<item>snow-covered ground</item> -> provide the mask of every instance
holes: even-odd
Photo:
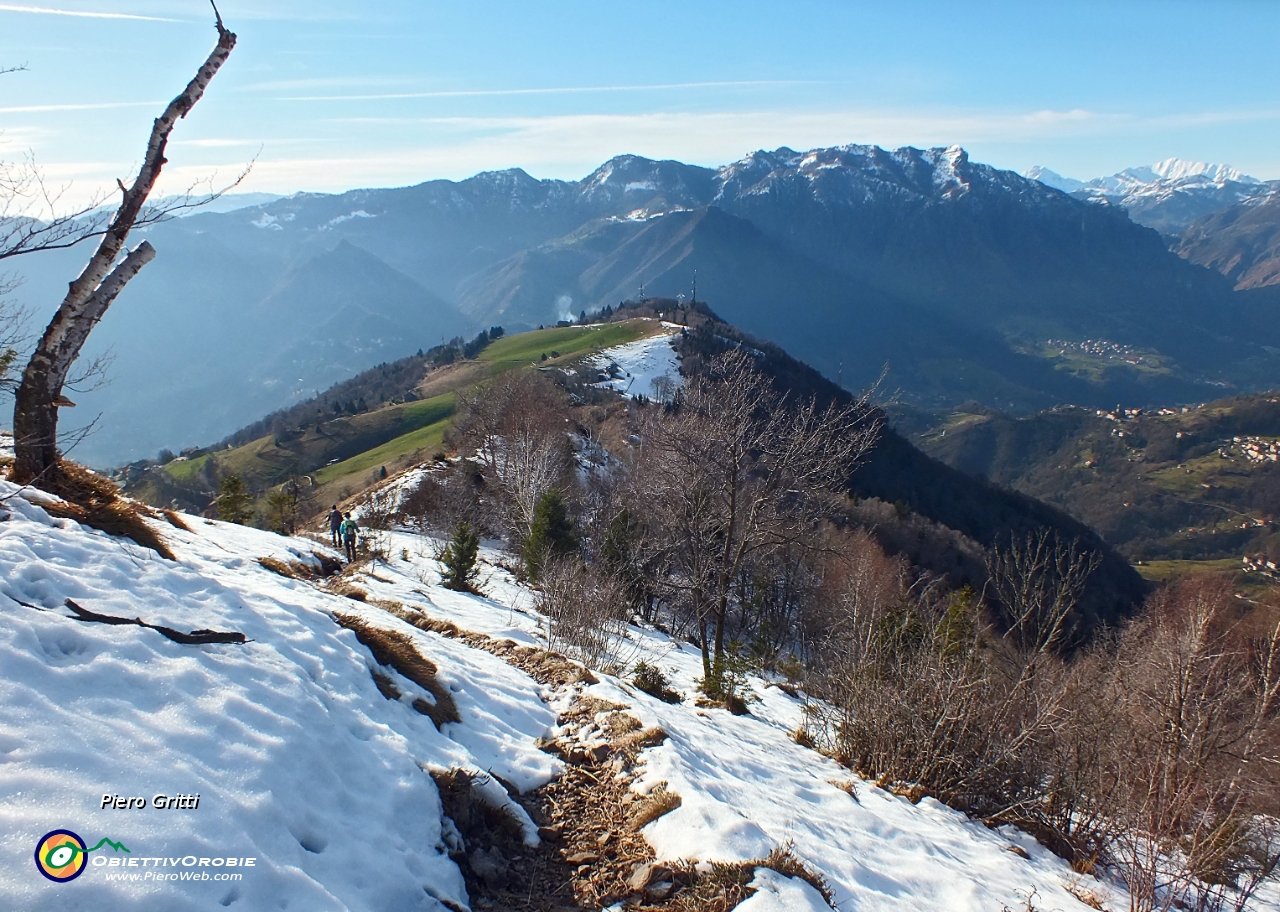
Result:
[[[663,322],[663,332],[628,343],[604,349],[592,357],[588,363],[609,374],[611,366],[616,366],[609,379],[601,385],[630,396],[642,395],[653,398],[666,398],[680,386],[679,362],[671,343],[682,327]],[[665,392],[655,386],[655,381],[664,377],[670,379],[671,385]]]
[[[485,549],[484,598],[441,588],[432,543],[409,533],[384,533],[390,561],[354,580],[371,598],[361,603],[267,571],[258,558],[311,562],[321,545],[191,517],[189,532],[158,524],[179,560],[170,562],[132,544],[48,515],[1,482],[0,527],[0,909],[53,910],[440,910],[444,900],[466,907],[464,880],[446,854],[440,798],[424,768],[487,769],[524,790],[556,777],[561,763],[536,747],[538,738],[557,734],[557,715],[581,692],[626,705],[646,725],[661,725],[669,738],[641,754],[640,791],[662,782],[682,798],[681,806],[644,829],[660,860],[749,861],[785,844],[829,881],[839,910],[984,910],[1022,907],[1033,890],[1039,910],[1085,910],[1069,890],[1075,884],[1100,896],[1111,910],[1128,907],[1117,885],[1084,879],[1023,833],[987,828],[927,798],[916,805],[857,779],[855,797],[836,785],[851,782],[850,772],[790,739],[804,712],[800,701],[758,679],[749,717],[692,705],[698,652],[655,631],[633,627],[617,645],[617,658],[629,665],[642,658],[663,668],[687,701],[669,706],[606,674],[591,686],[545,687],[493,654],[408,626],[372,602],[391,599],[470,630],[527,644],[545,644],[546,629],[529,592],[497,565],[502,554]],[[386,700],[374,686],[372,655],[333,619],[336,612],[412,636],[456,701],[462,721],[437,728],[409,705],[423,690],[397,677],[401,700]],[[126,846],[130,854],[99,847],[79,880],[59,885],[41,877],[32,860],[37,839],[60,827],[73,830],[92,846],[105,836]],[[827,908],[816,890],[762,869],[743,912],[803,912]],[[79,622],[65,606],[67,598],[93,612],[177,628],[244,632],[244,644],[183,646],[148,628]],[[102,809],[103,795],[151,797],[157,793],[201,795],[197,810]],[[240,873],[240,881],[157,881],[144,875],[178,872]],[[201,867],[201,858],[256,858],[253,867]],[[1274,889],[1260,907],[1280,909]]]
[[[259,557],[306,562],[319,545],[192,517],[190,533],[160,524],[179,562],[46,514],[0,482],[7,518],[0,512],[0,731],[0,908],[18,910],[159,909],[442,910],[440,899],[466,903],[462,876],[442,848],[441,804],[425,768],[492,770],[527,789],[555,776],[559,764],[534,744],[556,722],[533,679],[496,658],[446,640],[429,644],[443,682],[453,693],[464,721],[440,731],[406,704],[422,692],[399,680],[406,703],[387,701],[374,686],[371,656],[331,613],[375,615],[421,637],[383,612],[274,574],[256,563]],[[42,877],[34,865],[35,843],[44,833],[72,829],[91,846],[105,836],[128,847],[128,856],[105,847],[90,853],[90,867],[74,882],[59,885]],[[93,612],[177,628],[243,632],[245,644],[188,646],[136,626],[110,626],[71,619],[67,599]],[[102,809],[105,794],[152,799],[156,794],[202,796],[196,809]],[[199,860],[255,857],[254,867],[216,868]],[[156,882],[156,874],[210,873],[210,881]],[[136,882],[109,879],[121,873],[140,875]],[[230,872],[242,874],[237,882],[213,880]],[[151,858],[180,859],[157,869]]]

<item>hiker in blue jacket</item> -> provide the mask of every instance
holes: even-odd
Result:
[[[341,546],[341,536],[340,531],[343,520],[343,515],[334,504],[328,517],[333,546],[336,548]]]
[[[346,513],[344,519],[339,528],[348,562],[354,561],[357,540],[357,536],[359,529],[357,522],[351,518],[351,513]]]

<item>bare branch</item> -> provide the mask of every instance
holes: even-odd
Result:
[[[90,332],[125,285],[156,253],[146,240],[119,262],[129,235],[144,214],[144,206],[165,164],[168,139],[175,125],[191,111],[234,48],[237,37],[223,26],[220,15],[216,15],[218,42],[182,92],[172,100],[153,124],[142,166],[130,187],[122,188],[123,200],[102,235],[97,249],[80,276],[75,279],[27,365],[15,399],[14,425],[16,458],[11,477],[21,483],[37,477],[47,477],[50,468],[57,465],[57,401],[70,370]]]

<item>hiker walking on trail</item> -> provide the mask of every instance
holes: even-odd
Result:
[[[339,528],[348,562],[354,561],[357,540],[357,536],[359,529],[357,522],[351,518],[351,513],[346,513],[344,519]]]
[[[341,536],[340,531],[343,520],[343,515],[334,504],[328,517],[333,546],[336,548],[341,546]]]

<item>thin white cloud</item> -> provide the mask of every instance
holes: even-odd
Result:
[[[423,92],[297,96],[287,96],[277,99],[283,101],[350,101],[395,100],[434,98],[514,96],[602,93],[671,90],[698,88],[776,86],[814,84],[808,81],[788,80],[756,80],[752,81],[713,81],[655,84],[505,89],[481,90],[451,90]]]
[[[0,12],[9,12],[63,16],[85,18],[165,22],[179,22],[180,20],[168,18],[121,13],[65,10],[61,9],[20,5],[0,4]]]
[[[33,113],[111,109],[148,106],[155,107],[161,106],[165,102],[150,101],[148,102],[117,102],[95,103],[78,103],[20,106],[0,108],[0,114]]]

